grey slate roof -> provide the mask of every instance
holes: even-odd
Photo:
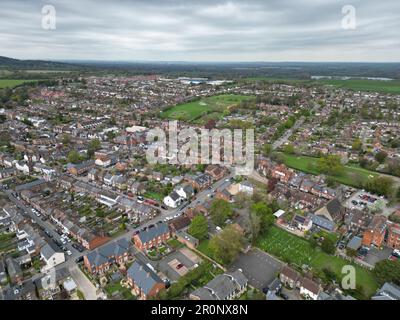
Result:
[[[128,278],[132,279],[136,286],[140,288],[142,292],[144,292],[146,295],[151,291],[155,285],[159,283],[163,283],[160,277],[146,265],[140,260],[135,260],[129,269],[128,268],[127,274]]]
[[[111,262],[114,257],[123,255],[129,251],[129,242],[123,238],[115,242],[111,242],[87,254],[86,256],[91,266],[97,267],[107,262]]]
[[[400,300],[400,287],[392,283],[390,283],[386,282],[378,291],[376,295],[371,298],[373,300]]]
[[[55,250],[48,244],[44,245],[41,249],[41,255],[43,255],[47,261],[49,259],[55,254]]]
[[[192,292],[192,295],[200,299],[201,300],[216,300],[216,298],[215,296],[211,294],[211,292],[203,287],[201,287]]]
[[[335,223],[323,217],[309,213],[308,217],[310,217],[314,225],[329,231],[333,231],[335,228]]]
[[[143,231],[140,231],[137,235],[142,243],[146,243],[161,235],[166,233],[169,232],[168,224],[164,223],[159,223],[154,226],[155,227],[149,228]]]
[[[231,295],[240,287],[247,285],[247,279],[240,270],[236,270],[236,271],[219,275],[212,280],[203,287],[208,290],[209,290],[212,296],[215,296],[215,299],[220,300],[225,300]]]
[[[354,236],[356,237],[354,237],[348,242],[347,247],[348,248],[352,249],[353,250],[358,250],[361,246],[362,242],[362,238],[360,237]]]
[[[15,188],[16,191],[19,192],[23,190],[27,190],[32,188],[33,187],[46,183],[47,182],[43,179],[38,179],[33,181],[32,181],[28,183],[20,185],[16,187]]]

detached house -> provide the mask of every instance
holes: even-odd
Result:
[[[46,264],[44,268],[46,270],[50,269],[64,262],[65,262],[65,254],[62,252],[54,250],[49,244],[47,244],[42,247],[40,254],[41,258]]]
[[[175,191],[172,191],[170,195],[166,196],[163,200],[164,204],[172,208],[177,208],[182,202],[184,198],[181,196]]]
[[[203,287],[196,290],[190,294],[190,299],[195,300],[232,300],[240,296],[244,293],[246,289],[248,284],[248,280],[240,270],[235,270],[237,271],[221,274],[217,276]]]

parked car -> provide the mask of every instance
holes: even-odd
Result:
[[[282,293],[280,293],[280,296],[285,300],[289,300],[289,298],[286,294]]]

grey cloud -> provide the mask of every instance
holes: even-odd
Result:
[[[400,1],[394,0],[279,0],[227,1],[217,0],[195,1],[160,0],[134,1],[80,1],[74,0],[22,1],[2,0],[0,15],[0,55],[22,58],[53,59],[153,60],[164,60],[243,61],[259,60],[272,61],[342,60],[353,61],[400,61]],[[54,5],[57,12],[57,29],[50,31],[41,29],[41,8],[48,3]],[[346,3],[356,7],[357,19],[357,30],[342,30],[341,25],[341,9]]]

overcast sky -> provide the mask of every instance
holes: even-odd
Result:
[[[24,59],[57,59],[122,60],[126,61],[145,60],[178,61],[367,61],[400,62],[400,0],[249,0],[245,1],[189,0],[104,1],[100,0],[50,0],[46,1],[0,0],[0,55]],[[42,7],[47,4],[53,5],[56,10],[56,30],[46,30],[42,28]],[[343,5],[352,5],[356,10],[356,29],[342,29]]]

